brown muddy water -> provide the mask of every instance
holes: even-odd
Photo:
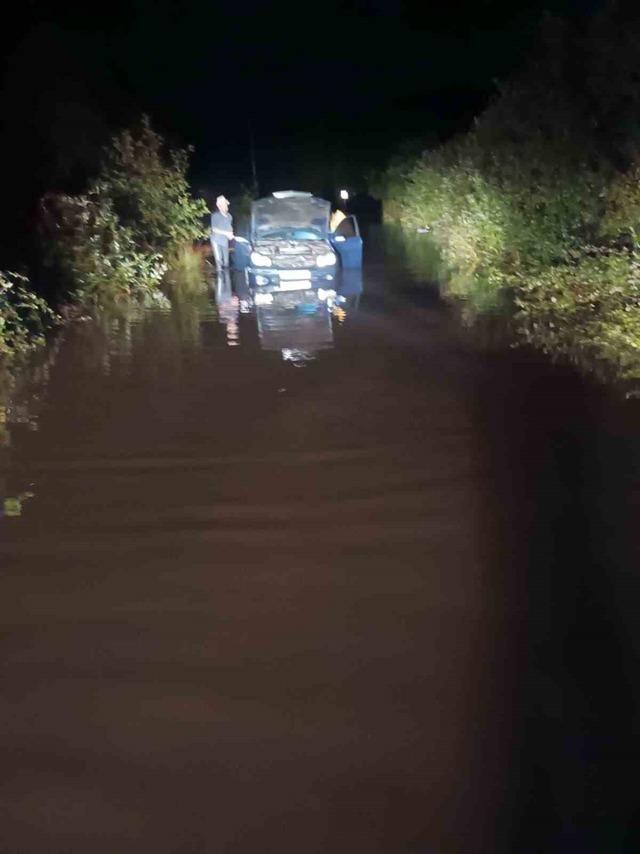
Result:
[[[494,318],[483,335],[465,331],[434,288],[424,288],[371,240],[362,283],[333,314],[318,306],[252,307],[224,282],[160,309],[104,325],[76,324],[66,332],[38,395],[37,415],[11,428],[2,459],[6,514],[0,521],[2,657],[0,851],[13,854],[118,854],[210,852],[225,854],[370,854],[512,852],[630,852],[640,850],[636,824],[638,740],[640,406],[534,354],[509,348]]]

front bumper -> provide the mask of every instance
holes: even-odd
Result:
[[[337,264],[329,267],[297,270],[291,269],[282,270],[275,268],[261,268],[247,267],[248,282],[251,286],[259,288],[262,292],[279,291],[304,290],[311,285],[321,286],[335,281],[337,269]]]

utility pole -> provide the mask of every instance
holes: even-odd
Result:
[[[250,151],[250,156],[252,176],[252,190],[255,197],[258,197],[259,193],[259,188],[257,174],[253,128],[251,120],[249,117],[248,122],[249,145]]]

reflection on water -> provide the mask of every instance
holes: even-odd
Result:
[[[258,332],[262,349],[267,350],[280,351],[284,360],[299,363],[313,359],[318,352],[333,346],[333,331],[330,314],[326,301],[320,300],[315,291],[298,291],[294,293],[274,294],[272,303],[268,305],[256,305],[255,309]]]
[[[469,277],[447,270],[433,241],[426,232],[411,232],[391,225],[383,231],[382,235],[387,252],[401,257],[411,273],[414,280],[421,286],[428,285],[435,289],[448,304],[466,338],[473,347],[485,351],[500,351],[510,347],[516,340],[516,333],[512,324],[513,302],[510,294],[505,290],[496,289],[492,284],[479,277],[470,282]]]
[[[225,270],[216,273],[213,283],[219,322],[225,326],[227,345],[233,347],[240,345],[240,314],[254,314],[261,350],[281,352],[282,359],[299,367],[316,358],[317,354],[334,346],[333,322],[344,323],[347,315],[358,311],[363,287],[361,270],[344,271],[337,281],[334,289],[319,288],[255,293],[249,288],[242,272]]]
[[[137,305],[121,306],[92,319],[84,318],[72,323],[49,344],[16,369],[0,366],[0,516],[7,518],[20,516],[26,501],[34,497],[36,487],[28,473],[28,460],[22,455],[20,463],[16,465],[14,445],[24,445],[23,436],[38,429],[52,373],[61,353],[67,377],[77,374],[83,383],[90,377],[106,377],[115,382],[124,381],[137,371],[147,378],[163,375],[167,377],[185,370],[185,356],[195,357],[205,348],[217,344],[213,329],[223,329],[225,346],[236,348],[241,344],[241,316],[252,318],[261,350],[280,352],[283,360],[300,367],[334,345],[334,323],[344,324],[347,315],[357,312],[363,288],[361,271],[348,271],[336,285],[336,291],[311,290],[274,294],[271,304],[257,304],[241,273],[206,274],[200,266],[175,271],[167,283],[166,295],[160,295],[152,308]]]
[[[35,352],[17,366],[0,363],[0,516],[6,519],[20,516],[27,501],[36,495],[37,485],[29,475],[28,440],[28,434],[38,431],[43,410],[50,401],[49,385],[60,360],[68,383],[73,383],[76,371],[84,377],[108,377],[116,381],[129,376],[136,362],[146,361],[149,350],[154,352],[154,364],[160,369],[168,370],[176,364],[178,353],[199,348],[202,344],[203,326],[215,316],[215,308],[209,297],[208,287],[201,265],[189,269],[176,271],[167,283],[167,294],[158,293],[152,307],[134,304],[114,307],[97,318],[81,318],[72,322],[43,348]]]
[[[240,344],[239,322],[240,308],[240,297],[233,292],[230,273],[228,269],[217,273],[215,280],[215,299],[218,311],[219,321],[226,327],[227,346],[236,346]]]
[[[446,270],[435,245],[425,234],[417,232],[413,233],[394,225],[388,225],[379,233],[386,252],[391,256],[401,257],[404,265],[411,275],[420,281],[434,284],[440,287],[442,282],[446,281]]]
[[[390,252],[401,254],[419,284],[432,284],[447,301],[474,345],[487,349],[501,350],[509,346],[529,346],[545,354],[554,361],[577,366],[583,372],[595,375],[599,381],[617,385],[629,397],[640,397],[640,313],[637,300],[630,294],[625,295],[628,285],[606,289],[600,285],[567,283],[541,287],[535,282],[521,281],[517,290],[506,287],[501,288],[479,276],[462,275],[445,269],[434,243],[428,235],[392,227],[384,231],[384,240]]]
[[[456,320],[440,300],[397,299],[412,284],[394,262],[372,259],[360,312],[361,279],[346,276],[332,294],[305,291],[258,306],[242,282],[200,278],[169,287],[166,307],[73,324],[29,374],[2,379],[0,590],[4,704],[0,704],[0,750],[3,754],[3,851],[120,853],[209,851],[258,852],[458,852],[466,854],[640,851],[634,840],[616,841],[636,811],[633,775],[638,746],[635,677],[638,651],[637,486],[640,479],[639,410],[625,401],[609,407],[602,390],[541,360],[507,348],[498,359],[461,344]],[[312,370],[292,371],[283,349],[316,356]]]
[[[20,517],[25,502],[34,496],[34,485],[22,471],[16,471],[12,466],[13,449],[21,434],[36,432],[39,428],[40,415],[46,399],[47,387],[60,345],[59,338],[47,348],[34,352],[22,364],[11,366],[0,363],[0,517]]]

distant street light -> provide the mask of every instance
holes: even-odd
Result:
[[[347,202],[349,198],[349,192],[345,189],[341,189],[339,194],[342,201]]]

